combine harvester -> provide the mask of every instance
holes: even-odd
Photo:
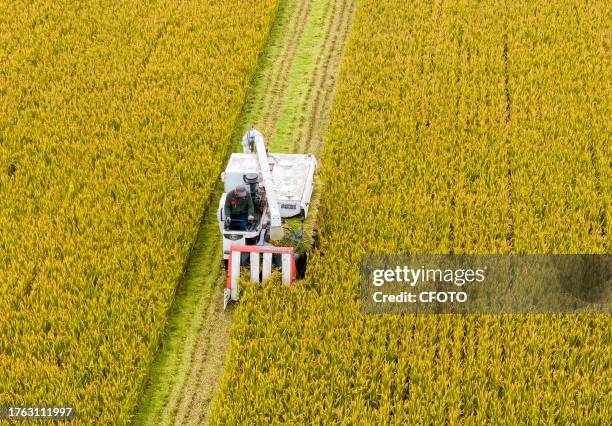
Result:
[[[253,128],[245,134],[242,141],[243,153],[232,153],[225,171],[220,175],[225,187],[219,203],[217,217],[223,240],[224,261],[227,269],[227,284],[224,294],[224,310],[230,301],[239,301],[238,282],[242,265],[249,263],[251,281],[264,281],[271,273],[273,264],[282,268],[282,284],[292,285],[296,275],[296,261],[303,236],[303,225],[308,213],[314,186],[314,175],[317,164],[316,158],[309,154],[268,154],[263,136],[258,130]],[[251,198],[254,208],[254,220],[232,219],[226,209],[226,199],[231,192],[242,185],[247,190],[246,196]],[[285,226],[286,221],[291,218],[299,220],[301,225],[298,230]],[[279,241],[288,242],[291,246],[279,246],[272,244]],[[263,267],[260,268],[260,257],[263,257]]]

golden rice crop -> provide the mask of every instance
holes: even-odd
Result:
[[[604,424],[610,419],[609,342],[612,337],[609,317],[582,315],[365,316],[359,312],[359,266],[363,253],[609,253],[610,186],[607,78],[611,71],[606,42],[611,11],[605,2],[499,1],[401,2],[397,0],[361,0],[344,62],[321,172],[324,189],[318,217],[320,241],[309,262],[307,279],[291,291],[281,287],[248,287],[236,313],[225,377],[213,414],[213,423],[367,424],[548,423]]]
[[[75,2],[42,0],[31,2],[0,2],[0,250],[0,404],[74,404],[81,423],[125,424],[131,417],[164,326],[166,315],[202,214],[226,156],[232,132],[261,49],[277,10],[277,1],[108,1]]]

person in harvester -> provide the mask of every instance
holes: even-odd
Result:
[[[254,212],[254,207],[252,199],[247,193],[245,185],[238,185],[235,189],[227,194],[225,202],[226,225],[232,224],[231,228],[238,230],[247,230],[247,221],[251,222],[255,219]]]

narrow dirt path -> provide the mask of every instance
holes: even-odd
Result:
[[[264,135],[270,135],[275,125],[277,118],[277,111],[283,100],[283,94],[286,93],[288,82],[288,75],[294,63],[297,51],[299,47],[299,43],[303,35],[310,9],[310,1],[299,1],[297,2],[285,3],[281,6],[288,9],[286,11],[291,17],[290,21],[282,30],[283,40],[275,58],[270,58],[271,69],[270,78],[264,86],[265,95],[260,97],[265,101],[259,114],[261,118],[261,130]],[[290,7],[295,7],[294,11]]]
[[[249,93],[235,134],[237,139],[251,126],[258,127],[270,142],[271,150],[279,152],[310,152],[320,157],[323,152],[323,138],[328,125],[345,44],[349,34],[356,0],[281,0],[277,18]],[[221,251],[215,214],[216,203],[222,191],[220,187],[213,194],[183,280],[180,285],[161,349],[152,370],[151,378],[135,423],[146,425],[199,425],[208,423],[213,400],[223,373],[233,313],[231,309],[223,313],[222,306],[224,279],[221,264]],[[234,147],[239,149],[239,140]]]
[[[322,53],[318,58],[316,72],[309,87],[309,92],[307,108],[307,118],[303,123],[297,134],[298,149],[302,152],[313,151],[317,154],[322,154],[324,134],[331,120],[331,113],[339,71],[343,56],[345,44],[349,36],[355,5],[355,1],[342,1],[329,4],[333,5],[332,15],[333,19],[330,20]]]

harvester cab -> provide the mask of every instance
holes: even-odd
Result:
[[[297,245],[299,242],[295,232],[291,230],[285,235],[284,222],[292,217],[303,221],[307,218],[314,185],[314,175],[317,164],[316,158],[309,154],[275,154],[267,152],[263,136],[258,130],[251,128],[244,136],[242,141],[243,153],[232,153],[225,171],[220,175],[225,187],[219,203],[217,217],[219,228],[223,238],[223,256],[228,272],[228,289],[226,289],[225,304],[230,300],[238,300],[238,292],[232,288],[232,259],[240,261],[233,261],[234,274],[250,257],[251,277],[257,279],[260,273],[254,274],[254,254],[264,253],[264,266],[261,276],[263,280],[269,273],[270,263],[265,252],[273,252],[280,255],[283,249],[290,250],[292,255],[296,255],[295,247],[277,247],[271,242],[283,240]],[[251,198],[254,214],[250,221],[245,216],[238,218],[226,209],[226,198],[238,187],[242,190],[246,189],[246,196]]]

